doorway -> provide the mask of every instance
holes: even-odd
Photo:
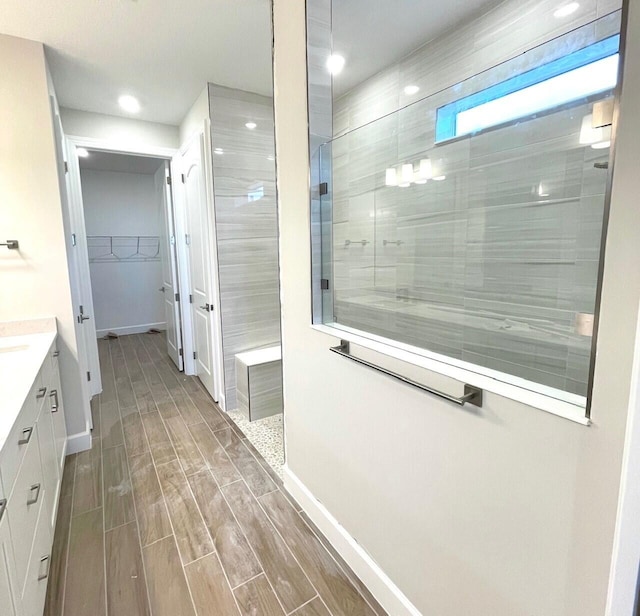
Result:
[[[81,187],[91,285],[97,338],[150,332],[176,330],[176,336],[181,338],[179,321],[168,328],[167,314],[171,322],[174,312],[165,308],[164,291],[166,283],[164,272],[161,245],[165,235],[165,193],[157,188],[160,181],[166,183],[166,161],[158,158],[133,156],[78,148]],[[168,336],[168,350],[181,346]],[[177,285],[169,274],[171,290]]]
[[[213,230],[210,225],[207,187],[206,131],[201,131],[179,152],[140,152],[116,151],[72,137],[67,140],[69,166],[70,210],[75,221],[73,239],[81,248],[78,260],[86,267],[86,276],[79,276],[79,284],[92,301],[92,314],[95,336],[88,346],[94,345],[97,354],[97,339],[150,333],[163,338],[167,355],[179,370],[198,377],[214,401],[218,402],[222,379],[215,372],[221,361],[218,347],[220,338],[214,312],[216,301],[214,285],[210,283],[215,262],[210,249]]]

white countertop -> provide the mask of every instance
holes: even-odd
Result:
[[[0,323],[0,448],[1,450],[16,420],[52,344],[57,335],[55,318],[6,323]]]

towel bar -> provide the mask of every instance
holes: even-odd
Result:
[[[350,354],[350,347],[349,342],[342,339],[340,345],[335,347],[329,347],[331,351],[365,366],[380,372],[421,390],[445,399],[458,405],[463,406],[468,403],[481,408],[483,403],[483,390],[479,388],[466,384],[464,386],[464,392],[462,396],[457,397],[435,389],[431,388],[399,374],[357,357]]]

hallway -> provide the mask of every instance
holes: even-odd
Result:
[[[381,616],[385,613],[338,556],[336,561],[281,485],[281,481],[233,423],[224,416],[195,378],[179,373],[164,352],[162,336],[143,334],[98,341],[104,391],[92,401],[94,448],[67,458],[60,500],[45,613],[50,616],[133,616],[144,614],[159,616],[220,615]]]

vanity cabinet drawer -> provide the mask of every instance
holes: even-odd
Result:
[[[59,372],[57,365],[57,360],[55,360],[52,377],[51,386],[49,393],[52,412],[53,428],[59,473],[61,479],[63,470],[66,451],[66,442],[67,436],[64,405]]]
[[[11,540],[15,561],[16,578],[20,595],[24,585],[28,564],[35,532],[42,504],[47,496],[43,479],[38,442],[38,426],[34,425],[33,433],[17,476],[13,490],[9,495],[6,514],[11,531]]]
[[[43,501],[41,508],[30,558],[21,602],[23,616],[42,616],[46,597],[46,592],[51,564],[51,551],[52,539],[46,513],[46,505]]]
[[[3,515],[0,519],[0,610],[3,615],[12,616],[17,616],[21,613],[18,609],[17,598],[18,596],[15,579],[13,551],[10,538],[8,523],[6,515]],[[0,500],[0,514],[3,510],[4,495]]]
[[[45,503],[45,510],[44,514],[50,522],[50,527],[53,532],[55,525],[58,489],[60,479],[58,462],[54,436],[53,418],[55,414],[53,411],[53,405],[48,401],[42,409],[37,424],[37,432],[41,463],[42,464],[43,486],[46,494]]]
[[[28,448],[35,438],[35,426],[39,410],[47,395],[42,393],[42,389],[37,382],[31,390],[5,443],[0,454],[0,474],[6,495],[11,494],[18,471]]]

